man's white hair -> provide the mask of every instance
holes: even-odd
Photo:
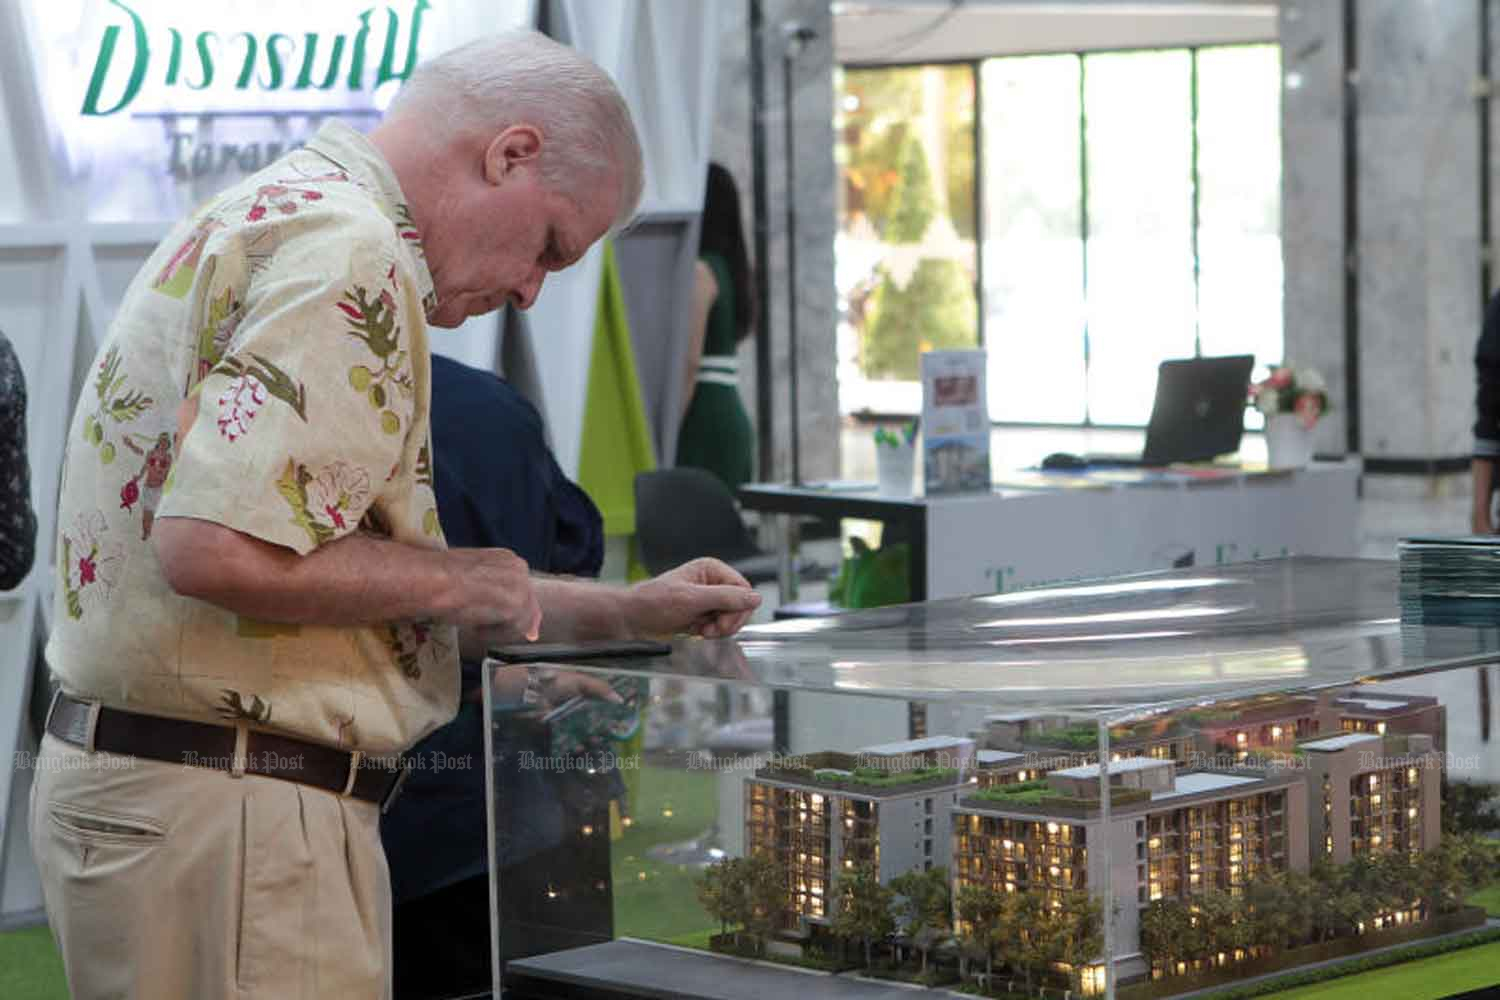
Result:
[[[390,107],[390,117],[420,114],[446,124],[449,134],[495,134],[512,125],[526,123],[538,126],[544,137],[539,170],[544,181],[556,191],[575,200],[618,177],[620,205],[609,234],[616,233],[631,221],[637,211],[645,182],[640,143],[628,105],[609,76],[585,56],[534,31],[514,30],[468,42],[417,66]]]

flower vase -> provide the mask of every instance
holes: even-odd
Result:
[[[1302,468],[1308,464],[1312,456],[1312,430],[1304,426],[1295,413],[1274,413],[1266,418],[1265,434],[1268,456],[1268,465],[1273,468]]]

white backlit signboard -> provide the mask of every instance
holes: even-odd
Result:
[[[530,0],[501,3],[473,0],[59,0],[29,5],[29,28],[41,44],[32,46],[50,130],[69,183],[82,187],[87,213],[94,220],[173,218],[197,202],[307,140],[328,117],[341,117],[362,130],[371,126],[419,61],[484,33],[530,22]]]

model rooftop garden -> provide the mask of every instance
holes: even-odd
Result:
[[[762,768],[760,775],[773,779],[813,781],[820,785],[845,789],[889,789],[929,783],[958,782],[960,772],[956,769],[937,767],[915,767],[908,769],[887,769],[865,766],[856,766],[851,768],[829,767],[798,767],[780,764]]]
[[[1097,795],[1091,798],[1070,794],[1055,787],[1044,778],[1037,780],[998,786],[977,790],[964,798],[971,800],[994,803],[1000,806],[1061,806],[1070,805],[1082,807],[1098,806],[1100,801]],[[1150,790],[1117,787],[1111,789],[1111,804],[1118,805],[1150,800]]]

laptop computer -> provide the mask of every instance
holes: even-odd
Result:
[[[1166,360],[1160,363],[1153,407],[1142,453],[1135,455],[1088,454],[1089,465],[1161,466],[1181,462],[1207,461],[1240,449],[1253,355]]]

